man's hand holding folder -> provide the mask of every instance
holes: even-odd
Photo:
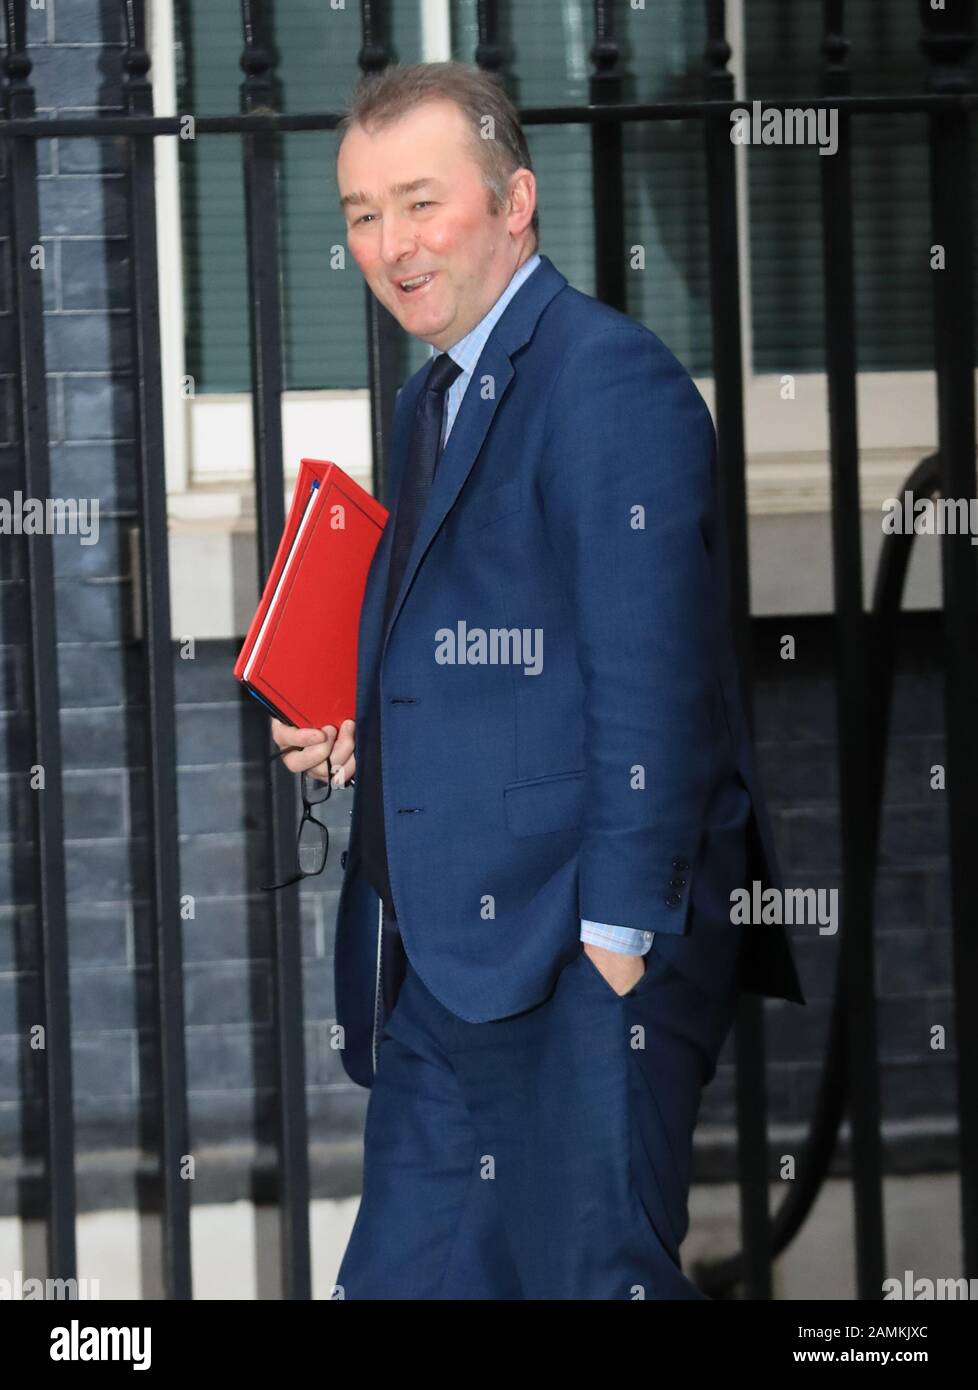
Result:
[[[288,725],[273,717],[271,723],[273,741],[282,751],[282,760],[287,769],[295,773],[304,773],[324,781],[329,777],[332,768],[332,786],[345,787],[355,776],[355,722],[351,719],[344,720],[338,730],[332,725],[326,725],[322,728],[298,728]]]

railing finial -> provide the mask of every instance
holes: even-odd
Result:
[[[385,28],[381,17],[375,12],[381,8],[371,0],[361,0],[361,26],[362,44],[357,57],[358,66],[362,77],[369,77],[379,73],[391,62],[391,52],[379,32]]]
[[[929,62],[928,88],[935,93],[950,93],[971,91],[974,85],[969,65],[974,39],[974,9],[972,0],[944,0],[944,9],[934,9],[929,0],[918,0],[923,33],[919,43]]]
[[[844,33],[844,0],[825,0],[822,51],[824,62],[822,72],[822,90],[828,94],[842,95],[851,92],[852,76],[848,59],[851,45]]]
[[[621,102],[623,71],[620,64],[621,51],[620,45],[614,34],[613,7],[607,0],[594,0],[594,38],[588,54],[594,67],[589,78],[589,98],[592,104],[611,105]]]
[[[708,97],[718,100],[732,99],[734,92],[734,76],[726,67],[732,56],[732,48],[726,36],[725,0],[708,0],[706,14],[707,43],[704,50],[705,70],[705,91]]]
[[[122,0],[126,39],[126,50],[124,62],[125,75],[123,85],[127,109],[131,113],[152,114],[152,85],[147,75],[152,64],[146,36],[146,9],[145,0]]]
[[[476,7],[477,31],[478,38],[475,53],[475,61],[479,68],[502,81],[502,70],[506,52],[504,45],[499,40],[499,18],[496,0],[478,0]]]
[[[6,49],[2,64],[2,71],[9,84],[8,98],[12,116],[14,103],[25,96],[32,102],[33,90],[28,81],[33,65],[26,48],[26,0],[2,0],[5,19]],[[33,114],[33,106],[30,111],[21,110],[19,114]]]
[[[244,47],[239,64],[246,77],[241,88],[242,111],[249,112],[260,110],[271,111],[275,109],[274,84],[275,49],[271,40],[270,15],[262,0],[241,0]]]

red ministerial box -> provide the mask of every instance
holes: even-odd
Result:
[[[336,726],[355,717],[357,652],[360,611],[370,563],[388,517],[387,509],[333,462],[303,458],[286,524],[269,577],[234,668],[234,676],[278,718],[296,727]]]

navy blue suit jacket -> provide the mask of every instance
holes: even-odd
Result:
[[[779,870],[739,696],[715,496],[715,434],[708,408],[681,364],[652,331],[571,287],[545,255],[511,300],[488,339],[442,455],[384,639],[381,629],[394,511],[375,553],[364,596],[358,648],[357,737],[361,744],[371,685],[380,669],[385,827],[395,907],[408,956],[431,993],[460,1018],[479,1023],[531,1008],[547,996],[560,970],[580,948],[580,918],[655,931],[653,947],[708,991],[736,953],[741,989],[804,1002],[783,927],[730,925],[730,891],[755,879],[780,887]],[[359,867],[355,836],[347,857],[337,919],[335,989],[345,1071],[362,1086],[372,1084],[379,1021],[378,898]],[[427,362],[398,392],[391,448],[391,500],[395,504]],[[539,672],[513,660],[441,660],[464,622],[456,654],[478,657],[472,631],[511,634],[495,656],[514,655],[524,630],[543,646]],[[747,815],[748,874],[742,868],[743,822],[731,813],[738,789]]]

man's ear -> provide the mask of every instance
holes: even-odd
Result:
[[[528,202],[533,201],[533,205],[526,226],[530,225],[536,204],[535,199],[531,199],[530,195],[537,192],[536,179],[533,171],[522,168],[515,171],[511,177],[509,192],[509,206],[507,211],[511,213],[514,207],[514,191],[518,188],[525,193]]]

